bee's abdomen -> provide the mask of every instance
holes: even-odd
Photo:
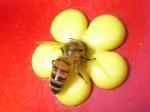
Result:
[[[63,59],[63,60],[58,58],[53,65],[52,70],[50,81],[51,89],[54,94],[55,94],[59,93],[62,89],[65,81],[66,80],[70,70],[70,65],[67,61]]]

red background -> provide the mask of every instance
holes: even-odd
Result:
[[[150,9],[150,5],[148,0],[0,0],[0,69],[0,112],[69,112],[150,112],[150,67],[149,69],[150,59],[149,57],[150,53],[149,44],[150,38],[150,31],[149,33],[150,25],[150,18],[149,14]],[[31,64],[32,53],[36,47],[36,41],[52,39],[52,37],[49,32],[51,22],[56,15],[61,11],[67,8],[73,8],[78,9],[84,12],[90,21],[97,16],[103,14],[111,14],[116,16],[122,19],[126,26],[128,32],[124,44],[116,50],[119,52],[128,60],[129,66],[130,71],[129,72],[128,78],[124,84],[118,88],[114,90],[105,90],[98,88],[95,85],[91,94],[88,100],[82,104],[76,107],[71,107],[65,106],[58,102],[55,97],[51,93],[48,85],[48,81],[40,78],[36,76],[32,69]]]

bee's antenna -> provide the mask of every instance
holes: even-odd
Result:
[[[69,39],[77,41],[77,39],[71,38],[69,38]]]

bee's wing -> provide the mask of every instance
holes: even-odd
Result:
[[[46,41],[38,41],[37,44],[40,45],[45,45],[53,47],[59,47],[60,48],[65,45],[65,43],[57,42],[50,41],[44,40]]]

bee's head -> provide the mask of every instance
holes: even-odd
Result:
[[[76,40],[72,40],[66,44],[65,47],[66,52],[66,56],[74,58],[75,57],[80,58],[85,56],[86,50],[86,46],[82,41]]]

